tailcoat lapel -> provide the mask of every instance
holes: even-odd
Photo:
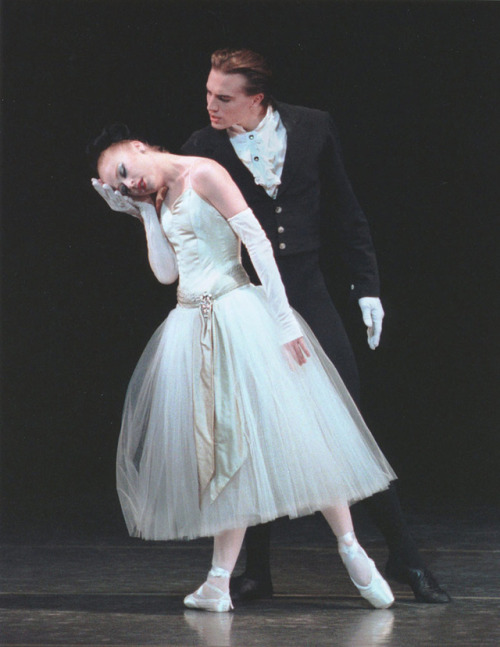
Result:
[[[284,192],[301,164],[303,147],[307,145],[307,140],[301,127],[301,113],[287,104],[276,102],[276,106],[287,132],[287,147],[281,181],[278,191],[278,196]],[[238,157],[230,141],[228,133],[224,131],[212,131],[213,157],[230,172],[237,185],[242,189],[246,188],[266,192],[263,187],[256,185],[251,172]]]
[[[236,153],[230,141],[229,134],[225,131],[215,131],[213,134],[213,153],[212,157],[228,170],[235,182],[244,193],[249,190],[265,193],[265,189],[259,185],[256,186],[254,178],[251,172],[240,159]]]
[[[233,147],[231,144],[227,131],[223,130],[224,131],[213,131],[213,140],[214,158],[218,160],[224,167],[233,169],[238,163],[244,166],[237,156]]]
[[[285,159],[281,179],[281,183],[278,190],[278,196],[284,192],[292,179],[301,162],[301,148],[307,144],[302,135],[302,131],[300,127],[301,114],[293,108],[294,107],[276,101],[276,108],[278,111],[287,132],[287,142]]]

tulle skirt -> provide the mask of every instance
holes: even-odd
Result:
[[[298,316],[311,356],[304,366],[290,366],[278,339],[278,332],[262,288],[249,285],[234,290],[214,301],[213,306],[216,322],[217,349],[224,348],[223,361],[216,364],[215,387],[220,408],[239,420],[246,452],[244,462],[214,499],[207,489],[200,498],[196,446],[194,434],[195,381],[201,379],[198,373],[202,319],[199,309],[177,306],[155,332],[142,355],[133,375],[127,392],[117,455],[117,488],[129,534],[147,539],[186,539],[217,534],[223,530],[261,523],[286,515],[297,517],[338,504],[350,504],[386,488],[395,475],[363,421],[332,363],[328,359],[306,323]]]

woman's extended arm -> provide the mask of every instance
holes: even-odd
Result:
[[[245,245],[264,289],[279,326],[281,334],[281,341],[299,364],[304,364],[309,352],[303,340],[301,329],[289,305],[284,287],[275,260],[271,245],[263,229],[244,199],[239,189],[225,170],[214,162],[206,160],[195,167],[191,174],[191,181],[195,190],[212,204],[227,220],[233,230]]]
[[[155,207],[147,203],[139,203],[147,240],[149,264],[158,281],[165,284],[170,284],[176,281],[178,277],[178,270],[176,256],[174,251],[163,232]],[[166,208],[163,204],[161,210]]]
[[[173,283],[178,277],[178,271],[175,253],[164,234],[154,205],[148,202],[137,201],[128,196],[124,196],[110,186],[93,179],[92,184],[95,189],[113,210],[126,213],[140,219],[144,226],[147,243],[149,264],[158,281],[165,284]]]

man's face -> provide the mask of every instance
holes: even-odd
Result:
[[[225,74],[221,71],[212,69],[207,80],[207,107],[212,127],[218,130],[226,129],[236,124],[248,129],[252,127],[255,119],[256,112],[261,110],[261,102],[263,97],[261,94],[249,96],[245,93],[246,78],[240,74]]]

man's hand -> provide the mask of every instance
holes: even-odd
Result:
[[[382,324],[384,316],[384,311],[380,299],[376,297],[363,297],[358,300],[362,313],[363,320],[367,328],[368,345],[373,351],[378,347],[382,330]]]

